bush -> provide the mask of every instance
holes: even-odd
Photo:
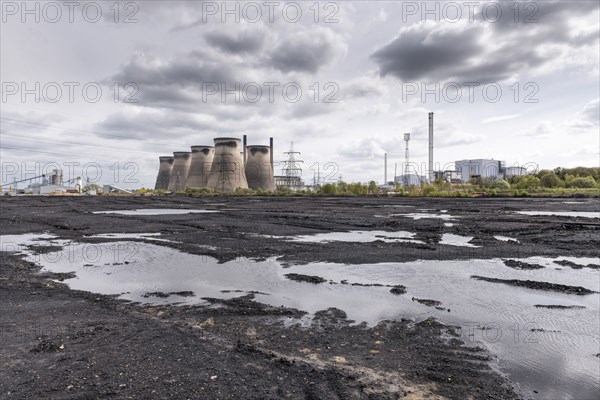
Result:
[[[557,176],[553,173],[551,172],[542,176],[540,179],[541,186],[545,188],[557,188],[564,187],[565,183]]]
[[[515,185],[517,189],[535,189],[540,187],[540,179],[532,175],[525,175],[527,176],[512,177],[515,181]]]
[[[319,194],[328,195],[336,195],[338,192],[336,185],[337,184],[327,183],[320,187],[318,192]]]
[[[423,187],[421,192],[423,196],[429,197],[433,197],[439,194],[437,190],[434,186],[429,186],[429,185]]]
[[[510,183],[503,179],[497,179],[492,182],[491,186],[493,189],[502,190],[510,190]]]
[[[597,184],[593,177],[589,176],[585,177],[579,177],[571,179],[567,182],[567,187],[572,188],[596,188]]]

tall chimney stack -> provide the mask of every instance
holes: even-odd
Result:
[[[387,153],[385,153],[384,156],[384,184],[387,184]]]
[[[272,172],[274,173],[273,155],[273,137],[270,137],[270,161]]]
[[[242,144],[243,150],[243,165],[245,166],[247,158],[247,135],[243,135],[243,140]]]
[[[434,172],[433,149],[433,133],[434,113],[430,111],[429,116],[429,171],[429,180],[430,184],[434,182]]]

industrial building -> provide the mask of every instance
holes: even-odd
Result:
[[[419,186],[423,183],[427,183],[427,177],[423,175],[413,174],[407,173],[409,174],[400,175],[395,177],[395,183],[396,183],[404,187],[413,186]]]
[[[515,176],[524,176],[528,174],[528,172],[527,168],[518,166],[510,166],[512,167],[507,167],[505,170],[505,179],[508,179]]]
[[[473,160],[461,160],[455,162],[455,171],[460,172],[462,183],[467,182],[474,178],[495,179],[504,178],[505,162],[491,159],[475,159]]]
[[[245,134],[242,139],[230,137],[220,137],[214,139],[214,146],[200,145],[190,147],[192,152],[174,152],[172,156],[159,156],[159,170],[156,182],[155,189],[166,189],[173,192],[180,191],[194,187],[205,187],[220,191],[229,192],[238,189],[256,189],[274,191],[276,187],[273,166],[273,141],[271,137],[269,145],[247,145],[247,137]]]
[[[23,194],[36,195],[65,194],[81,194],[83,189],[83,182],[81,177],[77,177],[67,181],[63,181],[63,171],[60,169],[55,169],[49,174],[44,174],[37,176],[20,180],[15,180],[9,184],[4,184],[3,187],[9,189],[4,192],[13,195],[25,195]],[[20,189],[18,187],[19,183],[23,183],[25,182],[29,182],[27,187]],[[33,181],[41,180],[37,182]]]

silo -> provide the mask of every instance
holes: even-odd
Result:
[[[254,190],[259,189],[273,191],[275,191],[275,183],[273,173],[273,168],[271,162],[271,147],[266,145],[249,145],[246,150],[247,158],[245,170],[249,188]]]
[[[173,156],[160,156],[159,159],[159,170],[155,186],[155,190],[167,190],[169,184],[171,173],[173,168],[174,158]]]
[[[233,191],[238,188],[248,188],[244,167],[244,162],[241,153],[241,140],[237,138],[214,138],[214,144],[215,150],[213,162],[207,185],[210,188],[222,191]]]
[[[174,160],[173,167],[169,181],[168,190],[173,192],[180,191],[185,189],[186,185],[187,176],[189,171],[191,160],[191,152],[173,152]]]
[[[211,171],[215,150],[213,146],[192,146],[191,149],[192,156],[191,157],[191,161],[186,183],[186,187],[207,187],[208,179]]]

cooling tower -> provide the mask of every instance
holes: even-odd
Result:
[[[155,186],[155,190],[167,190],[169,184],[171,173],[173,168],[174,158],[173,156],[160,156],[159,159],[159,170]]]
[[[237,138],[214,138],[214,144],[215,150],[213,162],[207,185],[210,188],[222,191],[233,191],[238,188],[248,188],[244,166],[243,156],[241,154],[241,140]]]
[[[169,181],[168,190],[173,192],[180,191],[185,189],[186,185],[187,176],[189,171],[191,160],[191,152],[174,152],[174,161],[170,179]]]
[[[186,183],[186,187],[207,187],[208,181],[212,166],[215,150],[213,146],[192,146],[191,149],[192,156],[191,157],[191,161]]]
[[[273,168],[271,162],[271,146],[252,145],[247,147],[247,159],[245,168],[248,185],[250,189],[259,189],[273,191],[276,189],[273,173]]]

